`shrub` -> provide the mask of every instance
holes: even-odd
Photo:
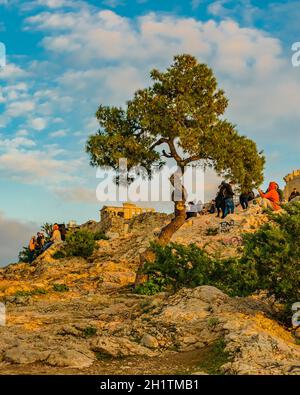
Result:
[[[82,257],[87,258],[92,255],[95,248],[96,244],[93,233],[85,229],[81,229],[75,232],[71,232],[67,234],[66,239],[65,251],[67,256],[78,256]]]
[[[84,327],[83,333],[86,338],[95,336],[97,333],[97,328],[93,327],[94,326],[90,326],[85,328]]]
[[[57,259],[61,259],[66,257],[66,253],[64,251],[58,250],[60,251],[56,251],[52,256],[52,258]]]
[[[278,301],[283,302],[288,310],[294,302],[300,301],[300,203],[296,202],[295,203],[284,206],[286,212],[279,215],[271,215],[272,221],[264,225],[256,233],[245,235],[244,240],[245,245],[241,263],[252,266],[257,273],[259,280],[258,288],[267,290],[270,295],[274,295]]]
[[[19,262],[29,263],[30,251],[28,247],[23,247],[23,248],[20,252],[18,256]]]
[[[69,287],[67,285],[63,284],[54,284],[53,286],[53,290],[56,292],[67,292],[69,291]]]
[[[160,276],[150,275],[148,281],[143,284],[139,284],[135,289],[135,292],[138,294],[149,295],[153,295],[160,292],[164,291],[166,287],[166,282],[168,281],[164,278]]]
[[[39,295],[47,294],[47,291],[44,289],[42,288],[38,288],[30,291],[17,291],[14,296],[19,297],[26,297],[30,296]]]
[[[193,244],[186,246],[174,243],[163,247],[156,244],[152,244],[152,248],[155,253],[156,259],[154,263],[146,264],[143,270],[144,273],[149,275],[149,280],[144,284],[137,287],[136,292],[147,294],[151,294],[169,289],[176,290],[182,287],[186,287],[190,288],[202,285],[212,285],[217,287],[230,295],[246,295],[252,292],[256,285],[257,280],[255,272],[250,264],[245,263],[241,264],[237,259],[218,260],[211,257],[203,250]]]
[[[95,241],[104,240],[109,240],[109,237],[107,235],[106,236],[104,232],[99,231],[95,233],[94,234],[94,239]]]
[[[300,202],[295,202],[284,207],[286,212],[282,214],[271,214],[271,221],[264,225],[254,233],[244,235],[244,246],[241,258],[218,259],[211,257],[195,245],[184,246],[174,243],[164,247],[152,243],[152,248],[156,256],[155,263],[145,265],[143,272],[151,276],[149,281],[138,288],[137,292],[144,293],[157,292],[169,288],[175,290],[182,287],[193,287],[203,285],[213,285],[232,296],[246,296],[256,291],[263,290],[274,296],[278,302],[282,303],[290,316],[290,309],[293,303],[300,301]]]
[[[213,236],[218,234],[219,232],[219,228],[215,227],[209,227],[206,231],[206,233],[205,231],[206,236]]]

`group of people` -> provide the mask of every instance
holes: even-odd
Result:
[[[187,219],[202,214],[213,214],[217,213],[217,217],[221,217],[223,219],[229,214],[233,214],[236,206],[240,204],[243,210],[247,210],[249,206],[249,202],[257,198],[257,203],[261,205],[263,208],[276,211],[281,209],[281,205],[284,200],[283,193],[278,184],[273,181],[269,183],[268,189],[264,192],[259,188],[256,197],[252,190],[247,190],[241,191],[237,205],[234,198],[235,194],[233,187],[234,183],[230,182],[222,181],[218,188],[216,198],[211,201],[209,205],[203,205],[201,201],[196,204],[193,201],[188,203],[189,206],[186,217]],[[300,194],[295,187],[288,200],[290,201],[296,197],[300,198]]]
[[[44,252],[54,244],[60,243],[65,240],[66,230],[65,225],[54,224],[52,228],[51,235],[46,238],[43,232],[38,232],[36,236],[32,236],[29,243],[28,247],[29,251],[29,264],[38,256]]]

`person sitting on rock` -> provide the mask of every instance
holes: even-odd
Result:
[[[279,194],[277,190],[277,183],[275,182],[270,182],[267,192],[265,193],[260,189],[258,189],[259,194],[262,199],[261,202],[261,206],[266,209],[271,209],[269,210],[275,211],[280,210],[280,198]]]
[[[53,232],[50,240],[55,244],[63,242],[62,241],[61,233],[59,229],[59,225],[58,224],[54,224],[53,228]]]
[[[189,209],[186,213],[186,219],[188,219],[192,217],[197,217],[198,209],[197,210],[197,205],[195,205],[195,203],[191,201],[191,202],[187,203],[189,204]]]
[[[37,237],[33,236],[32,237],[30,240],[28,247],[29,251],[28,258],[29,263],[32,263],[34,259],[35,255],[36,243],[36,238]]]
[[[37,234],[36,245],[36,249],[39,254],[42,250],[45,244],[45,237],[43,232],[38,232]]]
[[[46,244],[42,250],[42,252],[44,252],[54,244],[57,244],[62,243],[61,233],[60,232],[58,224],[54,224],[53,226],[53,230],[52,235],[49,242]]]
[[[210,204],[209,211],[208,209],[209,214],[214,214],[216,210],[216,204],[215,200],[212,200]]]
[[[300,196],[300,194],[297,190],[297,188],[294,188],[288,199],[289,202],[293,199],[298,196]]]

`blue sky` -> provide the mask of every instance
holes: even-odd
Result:
[[[164,68],[171,63],[173,55],[180,53],[190,53],[211,66],[230,100],[227,116],[237,127],[240,132],[254,139],[267,156],[266,181],[272,178],[283,185],[282,177],[299,166],[300,69],[291,65],[291,45],[300,40],[299,22],[300,12],[299,1],[287,1],[221,0],[217,1],[195,0],[174,1],[130,0],[85,1],[81,0],[0,0],[0,41],[6,45],[7,65],[0,72],[0,226],[0,264],[15,259],[17,249],[42,222],[97,219],[100,205],[95,198],[95,190],[98,182],[84,150],[86,137],[97,130],[94,114],[99,104],[124,105],[135,90],[149,83],[149,72],[153,67]],[[217,181],[211,174],[207,180],[207,197],[211,194]]]

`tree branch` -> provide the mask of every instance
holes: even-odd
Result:
[[[179,155],[176,150],[174,142],[174,140],[169,139],[167,142],[169,146],[171,152],[171,156],[175,159],[177,163],[180,167],[184,166],[183,161],[183,160]]]
[[[165,138],[161,138],[158,140],[150,146],[150,150],[154,149],[156,147],[164,143],[168,144],[169,140]]]
[[[162,150],[162,155],[166,157],[167,158],[172,158],[172,155],[167,153],[165,150]]]

